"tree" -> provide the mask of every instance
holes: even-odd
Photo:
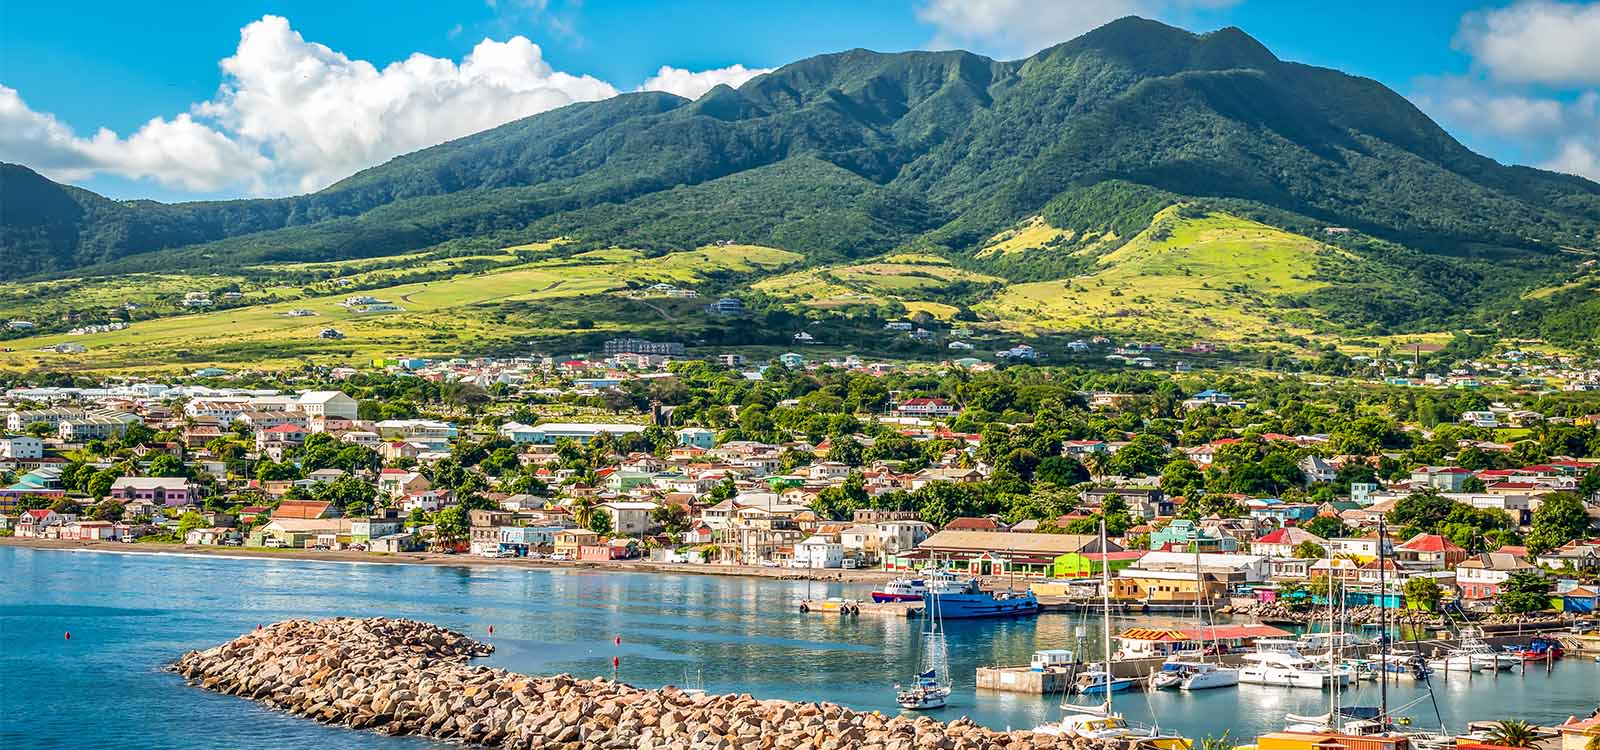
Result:
[[[351,474],[337,478],[331,483],[318,484],[313,493],[316,499],[331,503],[342,511],[344,515],[359,515],[370,512],[376,496],[376,488],[370,483]]]
[[[1293,550],[1293,556],[1298,559],[1320,559],[1326,557],[1328,551],[1323,546],[1309,540],[1300,543]]]
[[[709,499],[713,504],[722,502],[731,499],[737,495],[737,487],[732,478],[726,478],[711,489],[708,494]]]
[[[469,519],[467,509],[460,505],[452,505],[438,511],[433,517],[435,540],[441,547],[452,548],[460,541],[467,538],[470,530]]]
[[[1502,612],[1511,613],[1523,613],[1544,611],[1550,607],[1550,598],[1548,593],[1552,585],[1541,573],[1533,571],[1518,571],[1510,575],[1501,585],[1497,600],[1497,609]]]
[[[1170,497],[1183,497],[1192,501],[1203,491],[1205,484],[1205,476],[1198,467],[1187,459],[1175,459],[1167,464],[1162,470],[1160,484],[1163,493]]]
[[[1524,720],[1516,719],[1508,719],[1497,722],[1490,730],[1486,739],[1486,744],[1517,748],[1533,748],[1537,746],[1538,738],[1538,732],[1533,726]]]
[[[1062,486],[1069,486],[1090,480],[1089,473],[1082,464],[1073,459],[1061,456],[1047,456],[1040,460],[1034,470],[1034,477],[1037,481],[1050,483]]]
[[[85,492],[96,499],[102,498],[108,495],[114,482],[122,475],[115,470],[108,468],[95,472],[85,484]]]
[[[689,513],[684,506],[669,503],[658,506],[651,511],[651,519],[662,527],[669,537],[675,540],[689,527]]]
[[[169,454],[161,454],[154,458],[147,470],[148,477],[185,477],[189,476],[188,468],[181,460]]]
[[[603,536],[611,534],[613,530],[613,526],[611,514],[606,510],[602,508],[596,508],[592,513],[586,526],[591,531]]]
[[[1530,550],[1536,554],[1546,552],[1574,540],[1586,537],[1591,523],[1583,501],[1578,495],[1568,492],[1558,492],[1545,495],[1540,506],[1533,514],[1532,531],[1528,538]]]
[[[569,509],[575,522],[579,527],[588,528],[594,514],[595,504],[592,498],[586,497],[574,497],[571,502]]]
[[[110,499],[96,504],[89,509],[88,515],[91,520],[100,521],[109,521],[113,522],[121,520],[124,514],[123,504]]]
[[[180,542],[187,539],[188,533],[195,529],[201,528],[205,526],[205,519],[197,511],[188,511],[180,517],[177,529],[177,537]]]
[[[842,437],[832,441],[826,456],[828,461],[842,463],[852,467],[861,465],[864,461],[864,450],[860,444],[852,438]]]
[[[1442,598],[1443,591],[1435,579],[1427,576],[1414,576],[1407,580],[1404,586],[1404,592],[1408,607],[1429,612],[1436,610]]]
[[[1307,532],[1324,539],[1344,538],[1351,534],[1351,529],[1340,519],[1334,516],[1324,515],[1319,515],[1306,523],[1302,528]]]
[[[53,511],[60,514],[76,514],[79,510],[79,504],[73,499],[66,497],[61,497],[52,502],[49,508]]]

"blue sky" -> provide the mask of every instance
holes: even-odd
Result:
[[[133,4],[89,1],[75,3],[6,3],[0,7],[0,157],[116,197],[188,198],[286,194],[314,189],[386,158],[562,104],[648,87],[694,96],[718,81],[737,84],[757,72],[817,53],[860,47],[889,51],[956,46],[1003,58],[1019,57],[1125,14],[1145,15],[1200,32],[1238,25],[1282,57],[1375,78],[1409,97],[1468,145],[1505,162],[1531,164],[1600,177],[1600,2],[1384,2],[1290,3],[1279,0],[889,0],[731,1],[519,0],[401,3],[368,0]]]

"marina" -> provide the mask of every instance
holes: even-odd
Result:
[[[919,673],[923,624],[920,617],[843,617],[800,614],[797,603],[808,596],[867,599],[871,584],[817,584],[763,579],[610,572],[388,565],[355,567],[337,563],[62,552],[0,547],[0,562],[13,576],[0,595],[0,626],[15,642],[31,644],[0,654],[10,689],[0,695],[0,708],[13,716],[29,710],[28,734],[0,737],[6,746],[79,746],[84,721],[108,744],[230,748],[244,742],[341,748],[423,748],[434,744],[310,724],[231,698],[192,691],[159,666],[186,649],[209,647],[263,623],[294,617],[388,615],[423,619],[492,642],[497,651],[484,662],[525,674],[609,675],[616,657],[622,681],[646,687],[683,683],[688,674],[709,693],[747,692],[759,698],[835,701],[860,710],[899,711],[891,685]],[[944,622],[952,690],[941,717],[967,716],[989,728],[1022,728],[1062,720],[1061,695],[979,690],[978,667],[1029,664],[1037,651],[1063,648],[1102,661],[1101,616],[1097,613]],[[1453,731],[1464,731],[1468,722],[1515,717],[1548,727],[1591,712],[1600,698],[1600,662],[1570,650],[1564,658],[1507,670],[1442,675],[1430,681],[1442,720]],[[1118,692],[1114,705],[1130,721],[1190,737],[1252,738],[1283,730],[1285,714],[1317,715],[1327,712],[1327,692],[1242,683],[1236,688]],[[1427,691],[1408,679],[1388,684],[1391,706],[1424,701],[1402,712],[1418,726],[1437,726]],[[1112,631],[1194,627],[1192,618],[1111,613]],[[30,696],[67,694],[81,697],[74,715],[38,711]],[[1343,692],[1349,705],[1376,704],[1379,684],[1363,679]],[[224,715],[240,733],[216,738],[206,728]],[[1485,636],[1497,649],[1519,636]]]

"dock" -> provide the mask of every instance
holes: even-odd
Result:
[[[884,602],[832,599],[817,600],[807,599],[800,603],[801,613],[852,616],[874,616],[896,618],[908,618],[920,616],[924,606],[921,601]]]
[[[976,671],[976,684],[979,689],[1040,695],[1065,694],[1071,686],[1076,676],[1079,664],[1061,667],[1053,667],[1037,670],[1029,666],[1005,667],[979,667]]]

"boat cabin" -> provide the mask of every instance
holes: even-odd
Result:
[[[1245,650],[1255,645],[1263,639],[1279,639],[1293,635],[1288,631],[1265,625],[1226,625],[1222,626],[1186,628],[1156,628],[1138,627],[1125,630],[1117,636],[1119,646],[1117,659],[1168,658],[1179,655],[1197,654],[1207,649],[1222,652]]]

